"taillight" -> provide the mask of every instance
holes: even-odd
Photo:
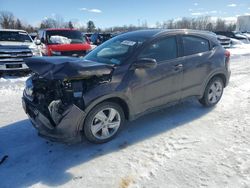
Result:
[[[230,67],[230,54],[231,56],[230,51],[226,50],[225,53],[225,63],[228,70]]]
[[[226,58],[230,58],[230,54],[231,56],[230,51],[226,50],[225,52],[225,56]]]

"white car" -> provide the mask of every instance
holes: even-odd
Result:
[[[248,39],[250,42],[250,32],[245,32],[241,34],[245,35]]]
[[[28,70],[28,68],[24,62],[23,59],[28,57],[35,56],[40,56],[42,55],[40,50],[38,46],[32,39],[26,31],[22,30],[4,29],[0,29],[0,71],[11,71],[24,70]]]

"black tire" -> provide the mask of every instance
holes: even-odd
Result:
[[[200,103],[206,107],[211,107],[216,105],[220,100],[223,94],[224,87],[224,83],[222,79],[219,77],[213,77],[209,82],[207,85],[202,98],[200,99],[199,100]],[[218,97],[216,97],[216,101],[215,102],[210,100],[209,99],[209,95],[211,91],[211,87],[216,83],[220,83],[222,87],[221,88],[221,95]]]
[[[105,143],[113,139],[121,129],[124,124],[125,118],[124,112],[122,108],[117,103],[111,102],[104,102],[95,106],[88,114],[85,120],[84,125],[84,134],[87,140],[91,142],[92,143],[98,144]],[[97,138],[93,133],[91,129],[92,124],[97,113],[103,110],[107,109],[108,108],[112,108],[114,109],[119,113],[120,117],[120,123],[119,127],[113,135],[107,138],[103,139]]]

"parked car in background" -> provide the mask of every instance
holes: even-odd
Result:
[[[29,34],[33,41],[35,41],[36,38],[38,34],[35,32],[31,33],[29,33]]]
[[[33,56],[41,56],[41,53],[38,48],[26,31],[21,30],[5,29],[0,29],[0,70],[1,72],[12,71],[28,70],[28,68],[24,62],[24,58],[30,57]]]
[[[221,99],[223,92],[229,81],[230,73],[230,53],[222,47],[215,36],[206,32],[189,30],[164,30],[155,29],[151,30],[143,30],[122,34],[106,42],[86,55],[83,59],[69,58],[30,58],[25,61],[35,74],[27,80],[23,98],[23,107],[39,134],[52,140],[71,142],[80,141],[83,135],[91,142],[102,143],[109,141],[119,132],[124,123],[125,119],[132,120],[142,115],[157,109],[162,108],[171,103],[176,102],[194,95],[202,105],[209,107],[216,105]]]
[[[249,43],[249,41],[247,37],[241,33],[237,32],[225,31],[216,31],[215,33],[218,35],[226,36],[227,37],[236,39],[241,41],[245,43]]]
[[[81,34],[85,37],[87,43],[90,44],[91,44],[91,41],[89,37],[84,33]]]
[[[230,48],[232,46],[232,42],[231,38],[221,35],[217,35],[217,38],[221,45],[225,48]]]
[[[95,45],[99,45],[112,38],[112,34],[110,33],[88,33],[87,35],[90,39],[91,43]]]
[[[246,36],[250,42],[250,32],[243,32],[242,34]]]
[[[80,31],[73,29],[45,29],[39,31],[37,40],[42,43],[41,44],[41,50],[43,55],[46,56],[67,56],[82,57],[86,55],[87,51],[89,51],[91,48],[90,44],[87,41],[85,37]]]

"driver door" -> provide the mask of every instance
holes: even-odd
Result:
[[[157,60],[157,67],[153,69],[135,69],[132,76],[133,88],[131,88],[132,96],[133,94],[134,104],[136,104],[136,111],[139,113],[149,109],[163,105],[167,103],[180,100],[181,94],[181,85],[183,76],[183,72],[182,68],[183,58],[178,57],[178,53],[177,36],[168,36],[159,39],[153,42],[144,49],[138,57],[138,59],[143,58],[151,58]]]

